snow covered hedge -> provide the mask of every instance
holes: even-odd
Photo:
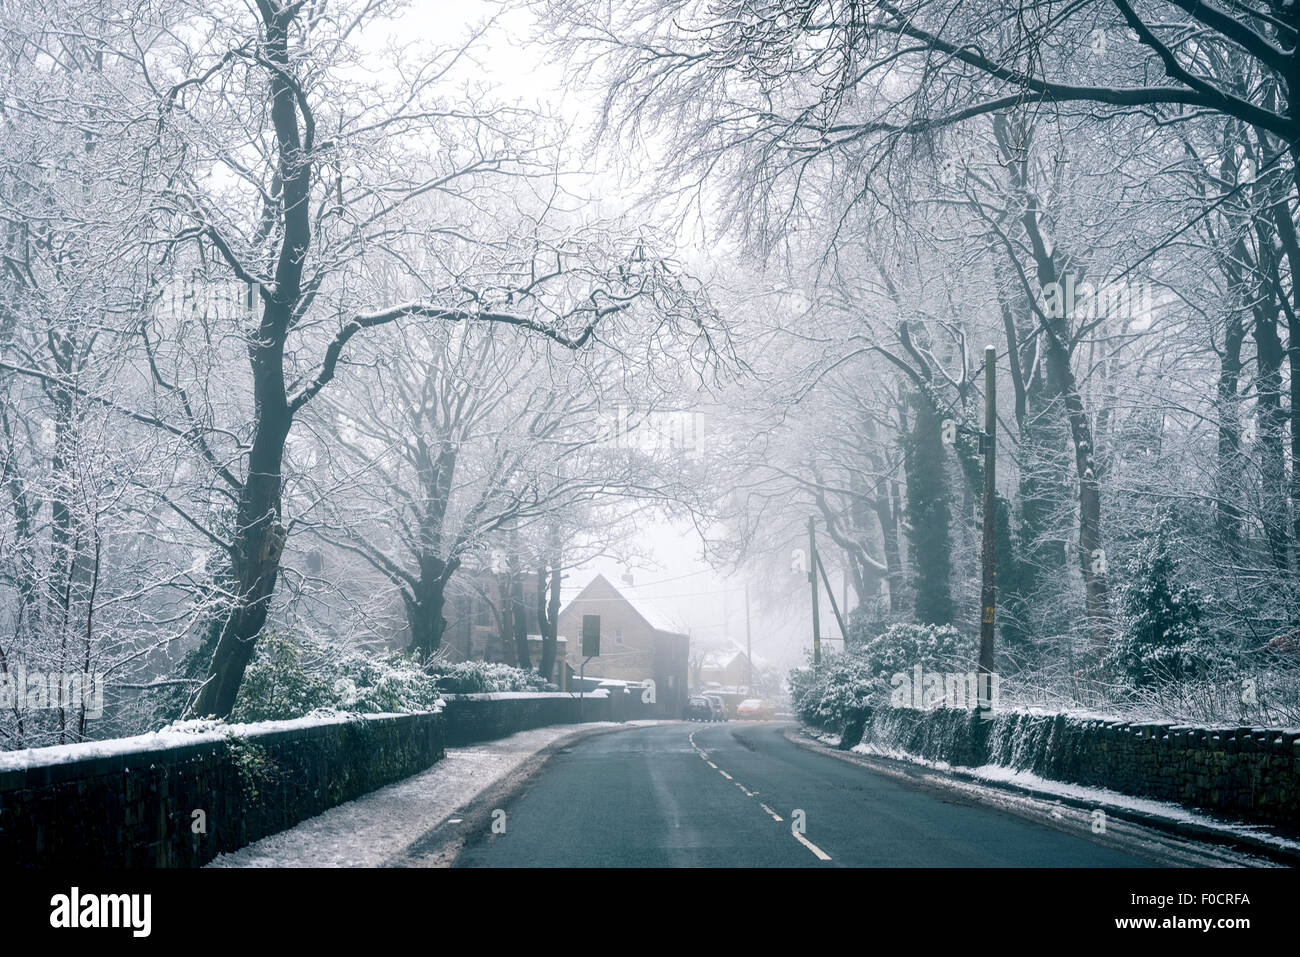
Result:
[[[315,641],[269,632],[258,643],[256,654],[246,673],[231,720],[240,721],[289,720],[323,709],[354,713],[413,713],[435,710],[443,694],[537,691],[552,691],[556,689],[536,673],[497,663],[474,661],[425,668],[398,651],[378,653],[338,649]]]
[[[976,651],[974,640],[963,635],[950,625],[895,624],[862,645],[843,653],[825,655],[821,664],[791,671],[790,680],[792,701],[797,714],[806,721],[820,727],[842,727],[849,714],[870,703],[887,704],[890,698],[890,678],[897,673],[909,674],[918,664],[926,671],[940,672],[973,670]]]
[[[465,661],[439,670],[437,686],[440,691],[449,694],[462,694],[508,692],[549,692],[557,690],[556,686],[546,681],[540,674],[499,663],[479,661]]]

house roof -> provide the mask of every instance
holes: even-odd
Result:
[[[734,650],[715,651],[705,654],[701,660],[701,668],[715,670],[724,670],[734,663],[737,659],[744,659],[744,651]]]
[[[746,650],[735,641],[731,639],[725,639],[713,645],[705,644],[701,649],[700,667],[715,670],[723,670],[731,665],[738,659],[745,660],[747,656]],[[756,669],[767,667],[768,660],[759,655],[755,654],[747,657]]]
[[[631,600],[601,574],[597,574],[561,611],[561,616],[573,610],[575,605],[580,608],[586,603],[606,600],[590,597],[587,593],[601,582],[638,615],[652,630],[685,636],[677,619],[652,601],[645,599]]]

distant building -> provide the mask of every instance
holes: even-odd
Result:
[[[701,657],[695,670],[695,687],[700,688],[712,684],[728,687],[743,687],[749,685],[750,663],[744,652],[737,649],[723,649],[707,652]]]
[[[600,615],[601,622],[600,654],[585,665],[585,676],[636,681],[654,680],[656,692],[655,714],[680,718],[685,702],[689,678],[689,639],[648,602],[633,603],[601,575],[597,575],[560,613],[558,633],[567,638],[569,667],[575,676],[582,668],[581,638],[583,615]]]

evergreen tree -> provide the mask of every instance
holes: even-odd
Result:
[[[1147,536],[1127,566],[1126,584],[1123,589],[1124,630],[1108,657],[1109,663],[1136,687],[1199,676],[1206,668],[1205,629],[1201,623],[1204,607],[1203,597],[1197,588],[1177,583],[1178,572],[1172,551],[1174,545],[1172,520],[1166,512],[1158,517],[1155,531]]]

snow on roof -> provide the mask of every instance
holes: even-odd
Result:
[[[647,599],[638,599],[634,602],[630,602],[637,611],[654,628],[658,630],[676,634],[684,634],[685,630],[680,621],[677,617],[652,601]]]
[[[586,596],[586,592],[598,583],[602,582],[646,621],[654,630],[676,634],[685,634],[685,630],[678,618],[650,599],[640,598],[633,600],[629,598],[601,574],[597,574],[565,607],[561,614],[566,613],[581,603],[598,603],[603,599],[594,599]]]
[[[724,670],[738,659],[742,657],[744,653],[738,650],[726,650],[728,651],[706,653],[701,660],[701,668],[715,670]]]

